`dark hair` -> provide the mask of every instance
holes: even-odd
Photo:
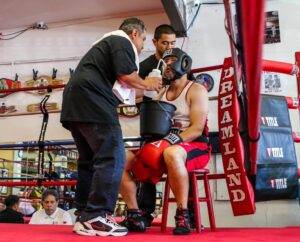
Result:
[[[134,29],[138,29],[140,33],[144,33],[146,29],[143,21],[137,18],[127,18],[129,19],[125,19],[120,26],[119,29],[124,31],[127,34],[131,34],[133,30]]]
[[[45,190],[42,195],[41,200],[42,198],[42,202],[50,195],[54,196],[56,201],[60,200],[59,199],[59,196],[56,190],[50,189],[46,190]]]
[[[175,30],[174,29],[171,25],[166,24],[162,24],[162,25],[157,26],[154,33],[154,39],[159,40],[162,34],[176,34]]]
[[[7,208],[12,208],[14,205],[19,203],[19,197],[15,195],[9,195],[9,196],[5,198],[5,204]]]

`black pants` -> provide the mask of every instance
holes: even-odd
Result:
[[[139,191],[137,199],[138,204],[139,208],[140,209],[149,214],[151,214],[155,211],[156,199],[156,187],[154,184],[150,183],[142,182],[144,183],[140,183]]]
[[[90,219],[95,217],[113,213],[118,197],[118,191],[125,163],[125,153],[121,129],[119,124],[111,123],[93,123],[69,122],[69,127],[79,152],[79,158],[77,163],[78,173],[78,178],[75,199],[76,207],[81,215],[81,219],[84,220]]]
[[[155,184],[143,182],[145,183],[141,183],[140,186],[138,195],[137,199],[139,208],[145,212],[149,214],[151,214],[155,211],[156,199],[156,186],[154,185]],[[188,207],[189,213],[191,218],[194,219],[194,206],[192,201],[189,201],[188,203]],[[192,189],[191,184],[190,182],[189,191],[189,196],[192,196]]]

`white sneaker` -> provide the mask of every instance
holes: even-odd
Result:
[[[93,219],[87,221],[81,222],[76,222],[72,231],[80,235],[89,236],[124,236],[128,234],[128,229],[125,227],[123,227],[116,223],[110,216],[106,216],[106,219],[100,216]]]
[[[78,221],[76,222],[75,223],[73,228],[73,232],[79,234],[79,235],[88,236],[96,236],[96,233],[93,228],[90,227],[92,226],[89,226],[82,222]]]

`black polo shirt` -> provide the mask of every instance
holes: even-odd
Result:
[[[155,55],[156,54],[153,54],[140,63],[139,76],[143,79],[145,79],[151,71],[157,67],[158,61]]]
[[[133,48],[129,40],[123,37],[113,35],[103,39],[89,50],[81,60],[64,90],[61,117],[61,121],[66,128],[66,121],[92,122],[96,123],[111,122],[118,123],[118,116],[116,110],[119,102],[112,92],[112,87],[119,76],[129,74],[137,70],[135,62],[135,56]]]
[[[24,218],[23,214],[19,212],[9,208],[8,208],[4,210],[0,213],[0,223],[24,223]]]

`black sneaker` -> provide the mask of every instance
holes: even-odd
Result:
[[[80,221],[76,222],[73,228],[73,232],[74,232],[80,235],[87,236],[123,236],[128,234],[128,229],[119,225],[109,216],[103,217],[100,216],[93,219],[86,221]]]
[[[154,218],[151,214],[144,212],[142,214],[142,220],[144,223],[146,228],[152,227],[151,226],[152,222],[154,219]]]
[[[185,235],[190,234],[189,216],[188,211],[187,209],[177,208],[175,218],[174,216],[175,220],[176,226],[174,230],[173,229],[173,234],[176,235]]]
[[[144,232],[146,231],[146,227],[142,219],[142,211],[137,209],[128,209],[126,218],[120,223],[120,225],[125,227],[131,232]]]

